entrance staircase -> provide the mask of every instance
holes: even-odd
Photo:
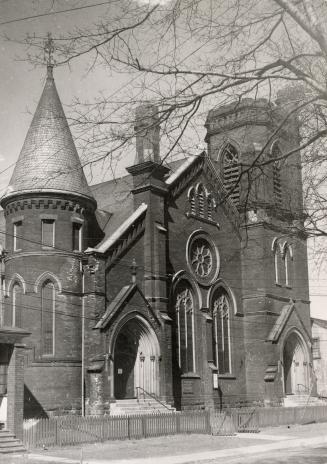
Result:
[[[301,393],[303,394],[299,394],[287,395],[284,399],[284,406],[287,407],[306,406],[327,405],[327,401],[323,399],[318,398],[305,393]]]
[[[115,416],[120,416],[125,415],[127,416],[134,415],[163,414],[175,412],[177,410],[167,403],[158,400],[154,398],[141,398],[137,399],[133,399],[117,400],[116,403],[112,403],[110,407],[110,415]]]
[[[21,454],[26,452],[26,449],[21,441],[16,438],[14,434],[13,434],[7,430],[0,430],[0,455],[2,454],[17,453]]]

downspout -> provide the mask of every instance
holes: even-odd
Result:
[[[81,330],[82,334],[81,347],[81,407],[81,412],[83,418],[85,415],[85,294],[84,296],[85,290],[85,276],[83,264],[82,259],[80,262],[82,278],[82,326]]]

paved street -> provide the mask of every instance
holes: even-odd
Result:
[[[301,448],[296,450],[285,450],[281,452],[276,451],[258,455],[249,457],[236,458],[228,461],[228,464],[327,464],[327,447],[325,446],[306,449]],[[219,463],[223,461],[217,460],[216,463]],[[203,460],[200,464],[206,464]],[[211,461],[212,464],[215,461]]]

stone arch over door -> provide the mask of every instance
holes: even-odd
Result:
[[[135,398],[138,393],[146,392],[154,395],[159,396],[159,371],[160,349],[159,343],[156,334],[154,330],[145,318],[140,315],[133,315],[122,324],[118,330],[113,343],[113,373],[114,377],[113,388],[114,397],[117,399]]]
[[[308,393],[310,388],[310,360],[308,348],[303,338],[298,331],[292,330],[288,335],[285,340],[282,354],[283,358],[284,390],[286,395],[291,395],[303,393]]]

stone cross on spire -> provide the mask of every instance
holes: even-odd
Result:
[[[49,33],[48,31],[47,38],[44,43],[44,55],[47,66],[48,77],[52,77],[52,72],[54,64],[54,60],[53,56],[55,48],[54,46],[54,42],[52,36],[50,32]]]

